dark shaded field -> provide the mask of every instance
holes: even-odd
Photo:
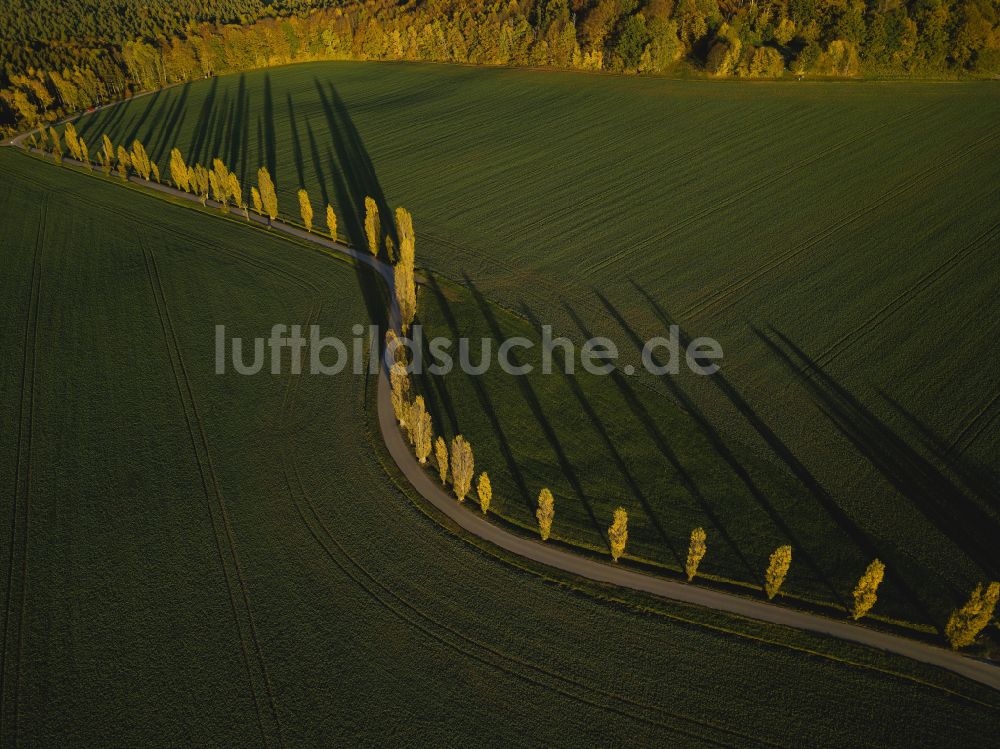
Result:
[[[603,592],[562,587],[465,542],[419,510],[386,467],[373,425],[371,382],[364,377],[215,376],[212,327],[224,322],[232,335],[265,335],[271,323],[319,321],[327,332],[349,337],[352,323],[368,321],[367,305],[379,301],[370,280],[342,262],[232,221],[4,150],[0,152],[3,339],[0,465],[12,492],[3,517],[2,737],[4,745],[370,745],[427,743],[442,746],[537,744],[550,746],[623,743],[863,745],[977,740],[996,724],[996,693],[906,661],[777,629],[637,599],[608,602]]]

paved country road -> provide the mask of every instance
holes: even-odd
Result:
[[[468,532],[509,552],[538,563],[594,581],[652,594],[669,600],[701,606],[739,616],[828,636],[878,649],[948,670],[1000,691],[1000,667],[941,647],[865,627],[843,619],[836,619],[787,608],[768,602],[646,574],[617,564],[596,561],[508,531],[460,504],[420,466],[397,425],[391,403],[391,390],[384,366],[378,380],[377,406],[380,430],[388,451],[405,477],[425,500]],[[273,221],[270,227],[274,230],[349,256],[375,271],[386,284],[392,300],[391,323],[398,328],[398,311],[395,304],[393,268],[369,254],[323,238],[281,221]],[[200,202],[197,197],[166,185],[129,177],[131,182],[192,202]],[[97,171],[97,166],[66,159],[67,163]],[[249,220],[259,224],[267,224],[266,219],[250,213]],[[231,214],[244,217],[243,210],[231,207]],[[11,146],[18,143],[23,135],[13,140]]]

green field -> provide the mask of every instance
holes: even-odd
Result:
[[[840,607],[861,570],[877,554],[889,570],[878,613],[936,627],[978,581],[1000,575],[997,477],[1000,418],[996,311],[1000,100],[996,83],[952,84],[675,81],[441,66],[329,63],[273,69],[170,89],[85,118],[78,128],[93,145],[105,130],[118,142],[139,137],[164,167],[169,147],[178,145],[190,162],[220,156],[245,176],[266,163],[275,175],[284,212],[294,216],[298,186],[335,205],[350,239],[361,238],[356,216],[366,193],[387,207],[405,204],[416,218],[418,262],[467,287],[453,292],[451,321],[445,294],[423,292],[428,328],[491,330],[553,324],[558,335],[609,335],[634,362],[635,344],[679,324],[685,336],[712,335],[726,351],[721,377],[617,377],[578,385],[555,378],[425,384],[442,392],[438,423],[470,434],[494,482],[500,512],[515,524],[531,525],[531,503],[541,483],[553,486],[561,509],[557,531],[564,539],[599,550],[612,507],[622,503],[631,511],[635,554],[655,564],[675,569],[693,525],[710,532],[706,572],[753,586],[773,546],[791,542],[797,553],[787,592]]]
[[[374,420],[373,381],[364,377],[215,376],[213,325],[225,323],[232,335],[264,336],[273,322],[320,322],[325,333],[350,337],[350,325],[367,322],[379,296],[368,275],[313,249],[211,213],[3,149],[0,153],[3,357],[0,465],[15,499],[4,507],[3,651],[0,732],[4,745],[199,745],[203,746],[428,744],[437,745],[721,744],[900,745],[939,741],[973,742],[990,731],[1000,707],[994,691],[901,659],[797,633],[549,578],[480,549],[423,512],[383,453]]]

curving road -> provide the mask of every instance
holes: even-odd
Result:
[[[645,574],[619,565],[589,559],[510,532],[461,505],[419,465],[397,425],[391,403],[391,391],[385,367],[380,370],[377,398],[380,431],[387,448],[402,473],[424,499],[468,532],[509,552],[541,564],[595,581],[651,594],[674,601],[702,606],[735,615],[833,637],[878,649],[942,668],[991,687],[1000,691],[1000,667],[933,645],[861,626],[855,623],[782,607],[771,603]],[[344,254],[373,269],[385,283],[393,300],[394,278],[392,267],[369,254],[323,238],[281,221],[274,221],[272,229]],[[198,198],[169,186],[130,176],[130,181],[181,199],[198,202]],[[398,311],[394,300],[390,321],[398,327]],[[97,166],[66,159],[70,163],[97,171]],[[250,221],[266,225],[266,219],[250,214]],[[231,214],[243,217],[244,212],[230,207]],[[23,135],[11,141],[11,146],[19,143]]]

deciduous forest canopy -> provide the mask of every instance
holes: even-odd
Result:
[[[656,74],[684,64],[717,76],[774,77],[785,74],[839,76],[943,76],[1000,74],[1000,2],[993,0],[543,0],[485,2],[481,0],[271,0],[8,0],[0,16],[0,125],[6,128],[30,125],[134,92],[211,75],[307,60],[340,59],[441,61],[480,64],[548,66]]]

